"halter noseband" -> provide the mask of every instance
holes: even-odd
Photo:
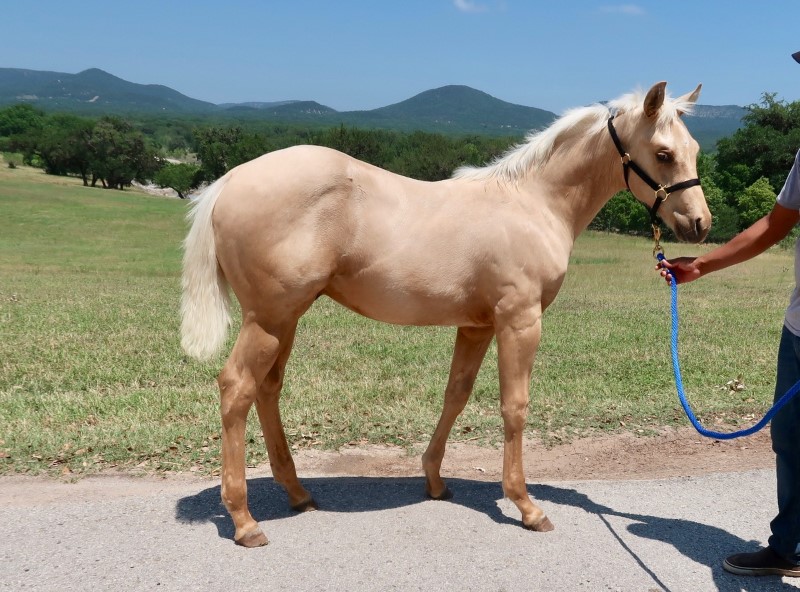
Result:
[[[646,172],[633,161],[631,156],[624,149],[612,122],[614,114],[608,120],[608,128],[612,139],[620,155],[622,163],[626,185],[628,189],[632,194],[629,183],[629,174],[632,169],[655,193],[655,200],[649,211],[652,224],[655,230],[658,224],[656,215],[659,208],[667,199],[671,193],[691,187],[701,185],[700,179],[696,178],[677,183],[667,187],[654,181]]]

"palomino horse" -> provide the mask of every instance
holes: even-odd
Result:
[[[552,303],[564,279],[573,242],[613,195],[628,186],[645,205],[662,204],[660,215],[679,239],[698,243],[706,236],[712,219],[695,173],[698,146],[679,117],[696,102],[700,89],[676,100],[666,96],[664,82],[654,85],[646,95],[630,94],[610,103],[573,110],[485,168],[460,168],[450,180],[424,182],[396,175],[325,147],[299,146],[267,154],[235,168],[211,185],[195,202],[185,245],[182,310],[182,345],[188,355],[207,360],[223,345],[229,323],[229,285],[241,304],[242,327],[231,354],[219,376],[222,428],[222,499],[235,524],[235,542],[245,546],[265,545],[268,540],[248,510],[245,474],[245,424],[249,409],[255,402],[275,480],[285,487],[291,506],[299,511],[317,507],[311,495],[299,482],[280,418],[278,399],[298,320],[318,297],[325,295],[356,312],[379,321],[407,325],[446,325],[458,328],[442,414],[422,461],[428,496],[440,500],[451,495],[439,473],[450,429],[466,403],[491,339],[497,339],[501,408],[505,437],[502,484],[505,495],[519,507],[525,528],[546,532],[554,526],[528,495],[522,465],[522,440],[528,404],[530,375],[540,337],[542,312]],[[621,166],[616,145],[626,147]],[[609,107],[616,113],[609,123]]]

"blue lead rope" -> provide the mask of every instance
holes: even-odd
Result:
[[[772,407],[761,420],[750,428],[728,433],[715,432],[704,428],[699,422],[692,411],[687,401],[683,386],[678,356],[678,318],[677,295],[677,284],[674,274],[671,279],[671,348],[672,362],[677,392],[682,406],[691,423],[700,434],[707,437],[723,440],[728,440],[750,435],[762,429],[775,415],[785,405],[800,391],[800,381],[793,385]],[[663,253],[658,253],[657,258],[660,262],[665,258]]]

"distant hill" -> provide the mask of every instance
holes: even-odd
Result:
[[[227,103],[219,104],[218,107],[222,109],[266,109],[286,105],[291,103],[300,102],[295,100],[285,100],[287,101],[263,102],[253,102],[231,103]]]
[[[289,119],[338,113],[331,108],[313,101],[306,101],[292,100],[290,101],[266,102],[228,103],[217,106],[226,113],[233,114],[240,114],[247,113],[259,118],[268,118],[272,117],[280,119],[284,118]]]
[[[451,134],[472,134],[496,136],[523,136],[529,131],[547,126],[556,118],[556,114],[542,109],[508,103],[483,92],[466,86],[452,85],[426,91],[399,103],[371,110],[340,112],[314,101],[291,100],[272,102],[252,102],[218,105],[188,97],[166,86],[132,83],[95,68],[75,74],[7,68],[0,68],[0,106],[21,102],[29,103],[49,111],[65,111],[83,114],[154,114],[208,116],[239,121],[256,120],[319,126],[333,126],[340,125],[408,131],[418,130]],[[741,117],[748,111],[738,106],[697,106],[695,113],[686,118],[687,125],[705,150],[713,149],[717,140],[732,133],[741,126]]]
[[[276,103],[224,104],[224,112],[231,117],[333,126],[342,124],[351,126],[408,131],[418,130],[451,134],[473,134],[502,136],[521,136],[531,130],[548,125],[557,117],[554,113],[539,109],[511,104],[469,87],[453,85],[427,91],[399,103],[373,110],[340,112],[314,101],[291,101]]]
[[[128,82],[99,69],[89,69],[76,74],[70,74],[6,68],[0,68],[0,104],[27,102],[47,110],[59,110],[82,113],[133,113],[137,112],[156,113],[190,113],[205,112],[217,109],[215,104],[193,99],[163,85],[145,85]]]
[[[692,134],[704,150],[713,150],[719,138],[730,136],[742,126],[742,119],[748,112],[746,108],[732,105],[724,106],[716,106],[696,105],[692,114],[685,117],[685,123]]]
[[[285,101],[287,102],[264,103],[250,103],[229,105],[224,108],[224,114],[239,116],[247,115],[251,118],[262,119],[272,119],[292,122],[313,121],[323,121],[326,116],[334,115],[338,112],[331,108],[313,101]]]
[[[402,129],[426,129],[454,133],[471,133],[489,135],[508,135],[521,136],[531,130],[546,127],[556,118],[556,114],[545,110],[508,103],[483,92],[466,86],[452,85],[423,92],[405,101],[370,111],[354,112],[349,115],[375,127],[394,127]]]

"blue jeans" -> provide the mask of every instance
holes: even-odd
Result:
[[[772,448],[776,455],[776,462],[778,513],[770,524],[772,533],[768,544],[780,555],[796,564],[800,564],[800,395],[793,398],[776,414],[771,423]],[[796,336],[784,326],[781,338],[778,355],[775,402],[800,380],[800,337]]]

